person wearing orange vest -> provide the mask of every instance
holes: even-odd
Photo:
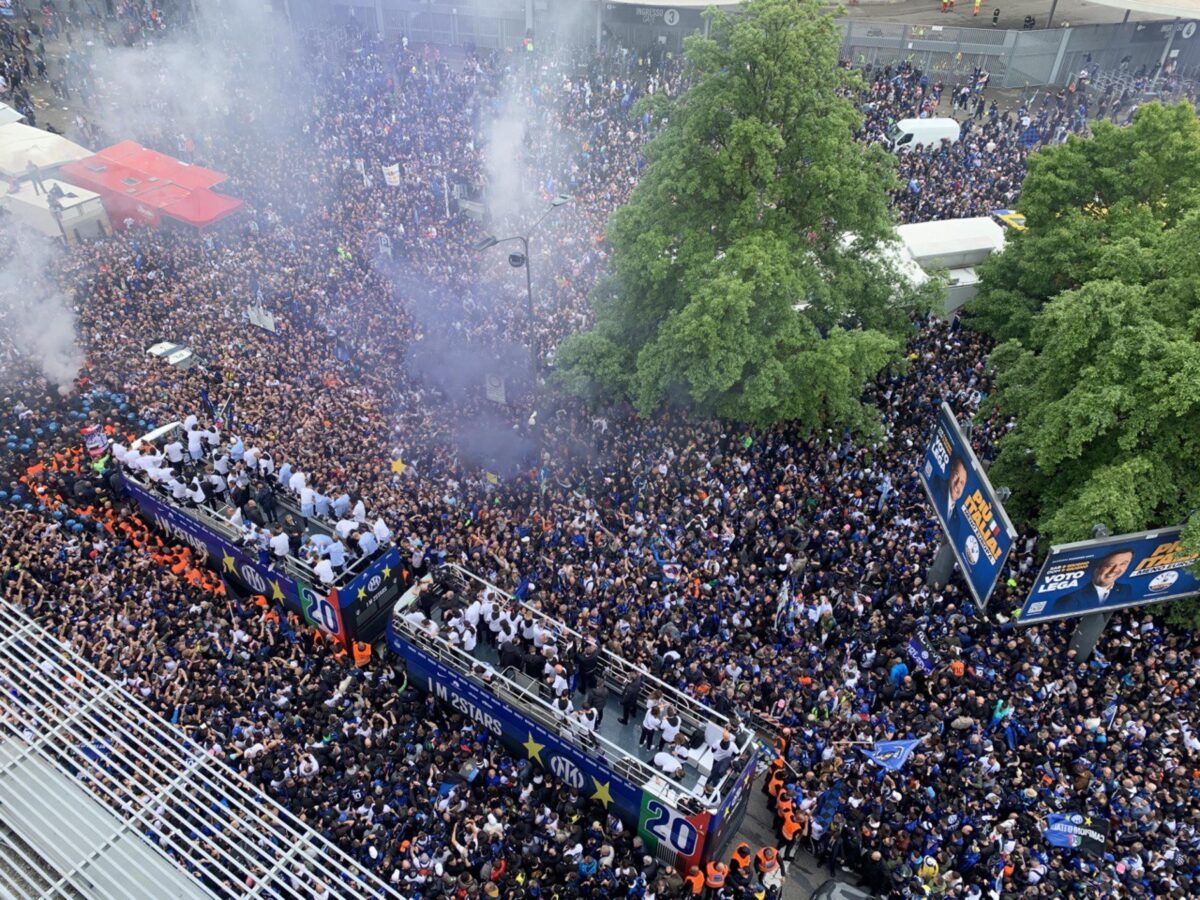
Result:
[[[752,862],[751,850],[750,846],[747,842],[743,841],[736,846],[732,854],[730,864],[731,874],[735,874],[749,870]]]
[[[705,884],[708,890],[708,896],[713,897],[724,887],[728,872],[728,866],[720,861],[713,860],[707,863]]]
[[[768,765],[767,776],[762,785],[762,794],[769,795],[769,788],[773,777],[782,771],[784,764],[784,760],[779,756],[775,756]]]
[[[770,775],[767,783],[767,792],[773,804],[784,785],[782,770],[774,772]]]
[[[365,666],[369,663],[371,656],[371,648],[370,644],[360,641],[355,641],[352,647],[355,666],[361,668]]]
[[[793,812],[788,812],[783,818],[781,830],[782,841],[779,859],[783,862],[794,860],[799,843],[802,836],[803,826]]]
[[[779,866],[778,852],[775,847],[768,846],[760,849],[755,855],[755,865],[760,877],[764,876],[776,870]]]
[[[785,815],[794,811],[794,802],[791,791],[785,789],[779,792],[777,800],[775,814],[775,825],[777,829],[781,826],[783,819]]]
[[[700,897],[703,893],[705,885],[705,878],[698,866],[692,865],[689,870],[688,874],[684,877],[684,881],[691,897]]]

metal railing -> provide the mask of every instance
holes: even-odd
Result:
[[[401,614],[393,617],[393,628],[401,637],[486,692],[515,708],[586,755],[598,758],[617,774],[634,785],[641,786],[660,780],[679,794],[679,807],[692,813],[704,810],[715,811],[720,804],[705,800],[701,794],[648,765],[595,730],[585,731],[571,727],[535,689],[531,689],[506,673],[514,670],[509,667],[497,672],[493,667],[494,679],[486,681],[475,674],[475,667],[484,664],[471,654],[407,621]]]
[[[692,728],[702,727],[715,724],[730,728],[738,755],[746,750],[753,735],[734,718],[723,717],[714,710],[659,678],[644,668],[607,649],[599,638],[592,638],[600,647],[600,668],[618,686],[623,688],[640,675],[645,681],[642,698],[651,690],[657,690],[681,714],[681,718]],[[465,587],[470,582],[476,583],[506,599],[531,615],[553,633],[569,635],[582,645],[588,638],[523,601],[489,581],[453,563],[447,563],[438,571],[451,570],[457,574]]]
[[[27,896],[13,872],[39,870],[40,897],[113,896],[99,884],[105,872],[128,872],[129,884],[156,860],[162,875],[182,873],[197,893],[230,896],[307,899],[318,881],[337,895],[400,897],[386,884],[223,764],[220,757],[196,744],[10,603],[0,600],[0,630],[9,637],[0,642],[0,791],[6,802],[5,824],[19,835],[20,842],[0,842],[0,887],[16,888],[16,896]],[[175,895],[165,883],[155,893],[123,888],[121,897]]]

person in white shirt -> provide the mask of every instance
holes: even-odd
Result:
[[[335,524],[335,529],[340,539],[344,541],[348,539],[357,529],[357,523],[350,519],[341,519]]]
[[[271,537],[269,542],[273,555],[279,558],[286,557],[289,551],[289,538],[287,534],[281,531],[280,533]]]
[[[315,513],[315,504],[316,492],[311,488],[305,485],[300,492],[300,496],[301,514],[306,518],[311,518]]]
[[[473,653],[477,645],[477,641],[476,630],[472,627],[464,622],[461,629],[462,647],[467,653]]]
[[[664,751],[660,751],[655,754],[654,760],[654,764],[659,770],[672,777],[676,777],[683,772],[683,766],[677,758],[670,753]]]
[[[382,518],[378,518],[372,528],[373,533],[381,545],[385,543],[392,537],[392,532]]]
[[[360,499],[354,506],[352,515],[356,523],[363,524],[366,520],[365,503]]]
[[[259,470],[265,477],[269,477],[274,472],[274,464],[273,459],[269,453],[263,452],[259,460]]]
[[[660,730],[659,750],[663,750],[666,745],[673,745],[682,728],[682,720],[678,713],[674,709],[669,707],[661,723]]]
[[[333,568],[328,559],[321,559],[314,568],[314,570],[322,584],[331,584],[335,579]]]
[[[345,547],[340,540],[331,542],[328,546],[327,550],[329,562],[335,569],[339,569],[345,566],[346,562],[346,552]]]
[[[193,461],[197,461],[203,457],[203,432],[197,429],[189,429],[186,434],[188,453]]]
[[[245,451],[243,459],[246,467],[249,471],[254,472],[258,470],[259,462],[259,458],[263,452],[257,447],[252,447]]]
[[[288,487],[294,492],[298,494],[307,486],[306,474],[301,471],[295,471],[291,476],[288,483]]]
[[[164,446],[164,453],[168,461],[174,466],[182,463],[184,450],[182,442],[177,439]]]
[[[168,483],[172,493],[172,498],[176,501],[181,503],[188,499],[190,492],[186,484],[179,480],[173,478]]]
[[[657,706],[648,706],[643,720],[639,742],[639,747],[643,746],[647,749],[652,749],[654,737],[661,724],[661,708]]]
[[[201,505],[204,501],[204,494],[198,482],[194,481],[190,487],[190,493],[189,497],[191,502],[196,505]]]

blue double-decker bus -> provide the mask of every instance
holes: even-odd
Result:
[[[254,549],[245,546],[243,529],[233,520],[235,511],[230,504],[217,501],[186,505],[176,502],[168,491],[139,472],[121,466],[123,486],[139,506],[143,514],[165,534],[191,547],[201,562],[217,570],[229,582],[253,594],[261,594],[297,613],[306,623],[321,630],[348,648],[353,641],[372,642],[383,635],[390,613],[402,589],[403,564],[398,550],[390,541],[369,557],[350,558],[331,583],[325,585],[305,559],[289,555],[265,564]],[[290,514],[303,523],[307,534],[335,534],[335,523],[314,515],[304,517],[290,496],[283,492],[276,496],[279,517]],[[175,438],[182,426],[177,422],[157,429],[134,442],[131,449],[138,450],[148,445],[160,446]]]
[[[589,639],[478,576],[455,565],[443,565],[405,592],[396,604],[388,626],[388,647],[405,660],[409,677],[421,687],[498,736],[517,756],[552,772],[580,794],[614,812],[637,830],[652,853],[682,870],[720,855],[744,817],[758,760],[758,740],[738,719],[725,717],[616,654],[600,649],[592,673],[609,685],[607,705],[597,726],[565,710],[587,700],[574,686],[555,688],[520,665],[503,665],[496,642],[459,640],[450,626],[478,598],[486,596],[489,604],[500,604],[542,642],[548,660],[580,650]],[[656,753],[639,749],[638,737],[647,703],[673,708],[678,729],[671,775],[655,764]],[[622,725],[622,696],[635,681],[638,693],[635,716]]]

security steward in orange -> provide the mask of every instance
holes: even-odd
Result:
[[[760,878],[764,877],[778,869],[780,865],[776,848],[768,846],[760,849],[755,855],[755,866]]]
[[[701,897],[704,891],[705,885],[705,876],[700,870],[698,866],[694,865],[689,868],[688,874],[684,878],[687,895],[691,897]]]
[[[707,863],[705,883],[707,890],[706,896],[711,897],[715,897],[725,885],[728,875],[728,867],[725,863],[714,860]]]
[[[781,827],[783,819],[786,814],[794,811],[794,801],[791,791],[785,789],[780,791],[776,801],[775,810],[775,826],[777,830]]]
[[[730,873],[732,874],[745,869],[749,869],[752,863],[752,853],[750,845],[744,841],[737,845],[733,851],[730,863]]]

